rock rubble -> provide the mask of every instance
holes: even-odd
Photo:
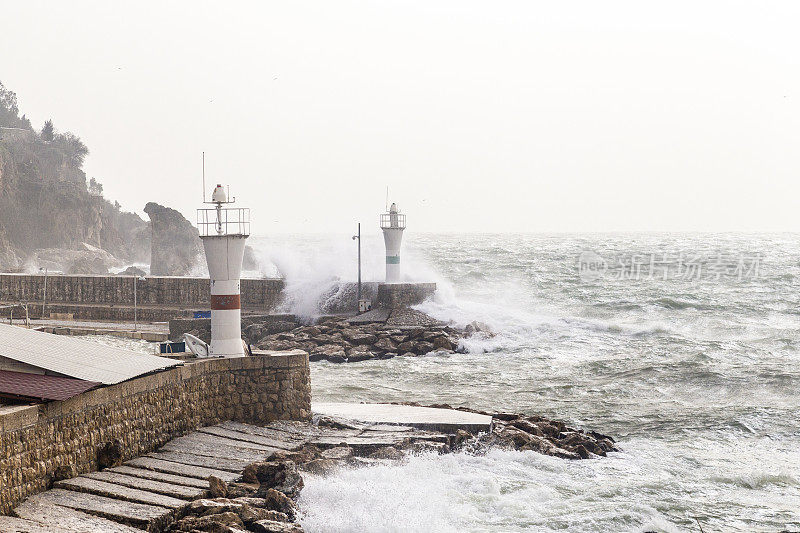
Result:
[[[317,324],[298,327],[289,331],[268,334],[257,339],[255,344],[258,349],[273,350],[300,349],[309,352],[311,361],[325,360],[336,363],[355,362],[378,359],[385,359],[400,355],[409,356],[419,356],[434,352],[440,354],[451,354],[459,349],[459,340],[463,337],[463,332],[435,321],[427,325],[395,326],[380,323],[354,324],[342,319],[330,318]],[[252,332],[259,326],[255,324],[245,331],[245,335],[251,338]]]

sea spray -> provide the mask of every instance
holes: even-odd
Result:
[[[282,277],[285,282],[283,299],[277,311],[295,314],[303,320],[310,321],[316,318],[327,308],[336,308],[338,302],[347,296],[341,288],[342,283],[352,283],[357,281],[357,252],[351,237],[344,235],[328,235],[306,236],[280,235],[276,236],[252,236],[250,241],[259,264],[259,276]],[[403,282],[437,282],[437,295],[452,298],[452,286],[433,270],[419,254],[414,254],[413,240],[406,244],[410,251],[404,261]],[[362,282],[383,282],[385,278],[384,242],[376,231],[375,235],[364,234],[362,245]]]

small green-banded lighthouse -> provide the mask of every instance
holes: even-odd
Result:
[[[400,213],[395,203],[392,203],[387,213],[381,214],[380,219],[380,226],[383,232],[386,250],[386,283],[400,282],[400,249],[402,240],[403,232],[406,226],[406,220],[405,215]]]

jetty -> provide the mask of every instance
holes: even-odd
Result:
[[[492,430],[492,417],[488,415],[450,409],[392,404],[327,403],[312,403],[312,414],[372,424],[413,427],[419,429],[455,433],[460,429],[471,433],[488,432]]]

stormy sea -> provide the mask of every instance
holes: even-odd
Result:
[[[496,336],[463,340],[466,353],[339,364],[320,362],[311,364],[314,401],[447,403],[455,406],[543,415],[614,436],[621,450],[604,458],[570,461],[528,452],[493,450],[485,454],[417,455],[402,463],[339,471],[326,477],[308,476],[301,498],[303,527],[310,532],[415,531],[636,531],[800,531],[800,239],[794,234],[408,235],[404,243],[402,263],[407,280],[438,282],[437,296],[418,309],[460,327],[476,320],[489,325]],[[355,246],[348,236],[287,236],[252,239],[265,266],[262,275],[285,275],[294,313],[313,317],[315,299],[334,279],[356,279]],[[381,279],[383,243],[378,235],[364,239],[364,279]]]

